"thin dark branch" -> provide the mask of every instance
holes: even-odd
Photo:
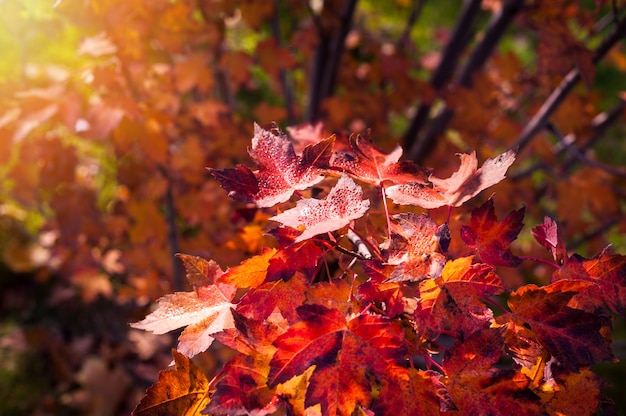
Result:
[[[536,134],[544,128],[548,120],[561,103],[582,77],[578,68],[573,68],[566,76],[546,100],[539,110],[526,126],[511,148],[517,148],[519,152],[525,147]],[[597,64],[616,43],[626,35],[626,19],[622,19],[613,32],[596,50],[593,59],[593,63]]]
[[[429,82],[437,90],[441,89],[451,78],[458,63],[459,57],[471,39],[470,33],[476,19],[480,10],[481,0],[466,0],[464,3],[452,35],[443,53],[441,60],[432,75]],[[410,149],[408,153],[409,159],[415,159],[410,155],[414,152],[418,152],[418,149],[413,149],[419,133],[423,127],[428,118],[433,102],[428,102],[422,101],[419,106],[416,113],[404,134],[404,145],[405,149]]]
[[[421,14],[424,4],[426,0],[414,0],[404,29],[396,44],[397,48],[401,50],[405,50],[410,40],[410,33],[413,27]]]
[[[557,138],[560,148],[558,151],[560,154],[561,149],[565,149],[569,154],[580,162],[594,168],[599,169],[616,176],[626,177],[626,171],[621,169],[616,168],[588,158],[580,151],[571,144],[575,142],[575,136],[571,134],[564,136],[561,133],[552,123],[548,123],[545,128],[552,133]]]
[[[287,114],[287,121],[289,125],[294,124],[295,122],[293,90],[288,80],[288,75],[286,69],[279,69],[279,79],[284,96],[284,102]],[[271,28],[273,37],[278,45],[283,47],[284,43],[280,28],[280,17],[277,9],[278,5],[276,4],[274,8],[274,12],[271,19]]]
[[[592,239],[603,235],[614,226],[618,224],[621,219],[621,216],[613,216],[596,228],[574,240],[568,243],[568,249],[573,250]]]
[[[339,27],[334,30],[333,36],[329,39],[327,34],[320,32],[319,44],[316,53],[314,68],[310,93],[311,98],[309,104],[309,121],[316,121],[320,115],[321,105],[324,99],[332,96],[334,90],[340,62],[343,54],[345,39],[351,27],[354,14],[358,0],[346,0],[344,7],[339,17]]]
[[[159,167],[161,174],[167,179],[167,187],[164,200],[164,214],[167,226],[167,238],[169,246],[169,253],[173,271],[173,283],[175,291],[181,291],[184,287],[184,282],[185,272],[182,264],[175,255],[180,252],[178,240],[178,229],[176,223],[176,210],[174,201],[172,180],[167,173],[165,168]]]
[[[507,0],[502,6],[499,12],[493,16],[481,42],[477,46],[474,50],[460,75],[458,80],[459,84],[467,88],[471,87],[473,74],[482,67],[491,54],[518,12],[523,8],[524,0]],[[441,135],[453,117],[455,112],[454,109],[444,108],[442,112],[435,118],[423,135],[419,137],[411,147],[408,155],[410,159],[418,162],[423,158],[434,143],[437,137]]]
[[[590,137],[580,149],[580,152],[584,152],[591,148],[598,141],[603,137],[608,127],[618,120],[620,120],[624,110],[626,107],[626,101],[620,99],[619,103],[609,110],[598,114],[592,121],[591,126],[594,132],[591,138]],[[576,163],[579,160],[571,154],[568,159],[563,162],[563,171],[566,172],[570,170]]]

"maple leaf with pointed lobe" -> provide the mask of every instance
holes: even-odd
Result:
[[[146,394],[132,412],[132,416],[186,415],[197,415],[202,411],[208,402],[209,383],[204,374],[189,358],[173,349],[174,368],[161,371],[157,382],[147,390]]]
[[[505,173],[515,160],[515,152],[509,150],[495,158],[486,160],[481,168],[478,168],[478,162],[475,151],[470,154],[460,154],[461,165],[458,171],[454,172],[450,178],[442,179],[430,175],[428,179],[432,186],[419,182],[392,185],[386,189],[386,195],[396,203],[403,205],[416,205],[428,209],[432,209],[447,205],[457,207],[475,196],[483,190],[500,182],[505,177]]]
[[[261,254],[249,258],[243,261],[240,265],[232,267],[218,278],[218,282],[230,284],[240,288],[247,288],[256,287],[260,285],[265,281],[270,260],[277,250],[273,248],[266,247]]]
[[[258,166],[258,170],[254,172],[241,164],[234,169],[209,169],[213,175],[229,193],[233,199],[243,202],[254,202],[259,207],[270,207],[276,204],[287,201],[296,190],[304,190],[317,183],[323,179],[322,173],[328,166],[334,142],[334,136],[304,148],[302,155],[297,155],[290,141],[283,133],[266,130],[255,124],[254,129],[254,135],[249,153]]]
[[[380,248],[383,255],[386,259],[388,264],[397,266],[386,282],[398,282],[407,281],[416,282],[428,278],[435,278],[440,276],[446,260],[444,255],[440,253],[440,237],[438,233],[439,228],[427,214],[418,215],[414,213],[402,213],[391,216],[390,237],[384,241]]]
[[[482,416],[501,416],[518,415],[531,416],[542,414],[539,399],[531,391],[527,389],[528,383],[526,376],[509,369],[501,369],[496,366],[502,356],[503,330],[499,328],[487,328],[472,335],[466,340],[458,341],[446,351],[442,365],[447,376],[443,380],[454,403],[458,409],[458,414]]]
[[[421,167],[410,161],[399,161],[403,151],[401,146],[397,145],[395,149],[390,153],[386,154],[374,145],[373,143],[359,135],[349,137],[349,141],[352,152],[345,151],[337,152],[333,155],[330,163],[333,168],[337,168],[345,171],[354,177],[366,182],[381,186],[383,182],[388,181],[395,183],[406,183],[411,182],[426,183],[426,171]]]
[[[498,317],[497,322],[516,334],[525,338],[536,340],[562,366],[576,372],[582,367],[605,361],[613,361],[614,357],[610,346],[610,340],[603,335],[610,326],[610,317],[572,308],[568,304],[579,291],[586,289],[588,282],[565,281],[555,283],[542,287],[527,284],[511,294],[508,304],[511,312]]]
[[[271,401],[274,395],[267,385],[267,378],[269,357],[261,356],[238,355],[225,364],[222,372],[222,376],[215,385],[215,390],[211,395],[211,399],[204,412],[211,414],[221,414],[238,415],[249,414],[253,411],[260,416],[273,413],[276,409],[273,408]],[[264,411],[265,406],[270,407]]]
[[[441,375],[432,371],[424,371],[411,368],[395,368],[390,376],[382,380],[379,392],[371,407],[374,414],[389,415],[404,415],[439,416],[443,410],[456,410],[444,384],[440,381]]]
[[[383,317],[372,315],[360,315],[348,320],[340,311],[317,305],[304,305],[298,308],[300,321],[292,326],[275,340],[274,344],[278,349],[271,361],[268,382],[270,386],[276,385],[304,372],[312,366],[316,367],[310,379],[306,394],[305,404],[306,408],[320,403],[322,413],[329,415],[350,415],[360,406],[367,408],[372,400],[372,389],[374,385],[389,376],[390,371],[401,363],[405,354],[403,343],[403,331],[399,325]]]
[[[389,265],[385,265],[381,262],[376,260],[362,262],[365,274],[369,277],[368,281],[363,283],[358,286],[357,299],[372,302],[382,302],[385,315],[392,318],[403,313],[405,309],[403,299],[406,297],[414,297],[410,295],[405,295],[404,290],[412,290],[412,288],[406,285],[402,285],[396,282],[387,282],[391,274],[396,268]]]
[[[589,289],[592,296],[598,299],[602,299],[613,312],[626,318],[626,256],[616,254],[612,254],[609,246],[603,250],[600,254],[590,259],[586,259],[576,254],[569,258],[562,267],[554,272],[551,278],[552,283],[563,280],[582,281],[592,282],[595,286]]]
[[[182,327],[186,327],[179,338],[178,350],[187,356],[191,357],[209,348],[214,339],[212,335],[234,325],[230,308],[235,305],[231,303],[236,291],[236,287],[226,283],[218,281],[224,274],[219,265],[213,261],[207,261],[198,257],[186,255],[178,255],[185,266],[189,282],[194,286],[195,290],[191,292],[177,292],[164,296],[157,300],[157,308],[141,321],[130,324],[135,328],[150,331],[156,334],[163,334]]]
[[[551,218],[546,216],[543,223],[534,227],[531,231],[531,233],[536,240],[544,247],[551,251],[554,259],[560,265],[564,263],[568,258],[564,240],[556,221]]]
[[[370,204],[369,200],[362,200],[363,190],[349,176],[343,174],[324,200],[320,200],[312,198],[302,199],[297,202],[295,207],[270,218],[270,220],[279,222],[286,226],[304,231],[293,241],[296,243],[308,239],[317,235],[338,230],[349,224],[351,220],[361,218],[368,209]]]
[[[306,298],[305,291],[309,284],[308,278],[297,272],[287,281],[281,280],[269,281],[265,282],[259,286],[248,291],[242,298],[237,306],[237,311],[246,317],[258,320],[263,320],[270,316],[274,311],[277,308],[284,317],[290,322],[294,322],[297,318],[296,308],[304,302]]]
[[[482,262],[495,266],[518,267],[523,260],[511,253],[509,244],[516,239],[523,226],[524,208],[511,212],[499,223],[495,213],[493,200],[489,199],[484,204],[479,207],[475,208],[472,212],[469,226],[465,225],[461,227],[461,238],[467,246],[475,249]]]
[[[474,332],[488,326],[493,317],[493,312],[479,299],[502,293],[504,289],[501,279],[494,272],[492,267],[484,264],[472,264],[472,257],[466,257],[453,260],[447,262],[440,277],[422,281],[419,286],[419,291],[417,307],[414,313],[416,330],[431,339],[435,339],[442,333],[446,332],[455,337],[462,339],[466,338]]]

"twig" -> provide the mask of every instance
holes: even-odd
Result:
[[[573,68],[566,76],[546,100],[539,110],[526,126],[511,148],[517,148],[520,152],[530,141],[546,124],[548,120],[561,103],[582,77],[578,68]],[[614,31],[596,50],[592,62],[596,65],[616,43],[626,35],[626,19],[622,19],[617,26]]]
[[[463,5],[463,8],[457,21],[452,35],[443,53],[441,60],[432,75],[429,82],[436,90],[440,90],[451,78],[457,65],[460,56],[471,38],[470,35],[471,29],[480,10],[481,0],[466,0]],[[419,106],[415,115],[412,119],[409,126],[404,134],[404,147],[410,151],[407,154],[409,159],[413,159],[412,154],[420,151],[417,141],[418,134],[421,129],[428,118],[433,102],[426,102],[422,101]]]
[[[626,177],[626,171],[612,166],[606,165],[600,162],[588,158],[571,144],[575,142],[575,137],[572,133],[564,137],[552,123],[548,123],[546,127],[557,139],[560,146],[569,152],[571,156],[575,158],[582,163],[620,177]]]
[[[573,250],[590,240],[594,238],[605,234],[609,229],[618,224],[621,218],[620,216],[615,216],[610,218],[598,227],[591,231],[568,243],[568,249]]]

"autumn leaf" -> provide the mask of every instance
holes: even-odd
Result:
[[[391,153],[386,154],[369,141],[359,135],[349,137],[349,141],[351,148],[351,152],[346,151],[336,152],[333,156],[330,163],[332,167],[341,169],[347,172],[352,176],[360,180],[380,186],[386,181],[390,181],[396,184],[413,182],[426,183],[426,171],[422,168],[410,161],[399,161],[403,151],[401,146],[397,145]]]
[[[189,282],[194,288],[214,284],[216,279],[217,279],[224,274],[221,268],[215,261],[211,260],[208,261],[200,257],[179,253],[175,255],[183,262],[186,272],[186,276]]]
[[[258,166],[258,170],[254,172],[243,166],[239,166],[235,169],[209,170],[235,200],[246,202],[254,202],[259,207],[270,207],[278,203],[287,201],[296,190],[304,190],[323,180],[322,171],[328,167],[334,140],[333,136],[316,144],[308,146],[303,150],[303,156],[298,156],[295,152],[293,146],[285,134],[266,130],[255,124],[254,135],[249,153]]]
[[[557,282],[562,280],[583,281],[594,283],[595,287],[591,291],[592,297],[603,300],[606,304],[613,312],[626,318],[626,256],[611,253],[609,246],[598,255],[590,259],[586,259],[576,254],[569,258],[562,267],[554,272],[551,279],[552,282]]]
[[[187,292],[178,292],[164,296],[157,301],[157,309],[141,321],[131,324],[135,328],[150,331],[156,334],[163,334],[182,327],[186,327],[179,338],[178,350],[186,356],[191,357],[209,348],[214,339],[212,335],[226,328],[232,328],[234,324],[230,308],[235,306],[216,285],[201,286],[197,291]]]
[[[358,286],[358,299],[373,302],[381,302],[384,306],[385,315],[389,317],[394,317],[399,315],[404,312],[405,308],[404,301],[405,295],[403,289],[412,290],[408,286],[397,283],[385,283],[395,268],[392,266],[382,264],[381,262],[372,260],[363,263],[362,266],[366,274],[369,278],[368,281]],[[414,294],[406,296],[412,298]]]
[[[470,222],[469,226],[465,225],[461,227],[461,238],[465,244],[475,249],[482,262],[495,266],[517,267],[523,260],[512,254],[509,247],[510,243],[516,239],[523,226],[524,208],[511,212],[499,223],[495,213],[493,199],[489,199],[482,205],[472,211]]]
[[[564,414],[574,416],[583,416],[597,414],[600,398],[600,394],[601,382],[596,374],[588,369],[584,369],[578,372],[575,372],[557,367],[551,369],[551,379],[546,381],[546,385],[536,392],[545,404],[546,408],[550,414]]]
[[[296,308],[306,300],[305,291],[308,285],[308,280],[301,273],[296,273],[288,282],[283,280],[269,281],[264,283],[259,286],[248,291],[242,298],[238,304],[237,311],[249,318],[260,320],[267,319],[274,311],[276,307],[286,319],[290,322],[297,320]]]
[[[257,287],[265,281],[267,274],[270,260],[275,254],[277,250],[275,249],[266,247],[261,254],[249,258],[245,260],[239,265],[231,268],[218,279],[219,282],[230,284],[240,288],[246,288]]]
[[[273,392],[268,388],[266,382],[269,369],[269,357],[258,356],[238,355],[225,364],[223,374],[216,384],[209,403],[205,410],[206,413],[215,414],[248,414],[252,411],[256,411],[255,414],[264,415],[271,413],[262,411],[263,407],[269,404],[273,396]]]
[[[375,414],[394,415],[409,415],[438,416],[442,411],[455,409],[445,386],[440,380],[441,374],[430,371],[398,368],[387,378],[381,381],[380,392],[372,404],[371,408]]]
[[[275,339],[286,330],[288,324],[284,319],[280,321],[273,319],[258,320],[246,317],[233,308],[232,312],[235,324],[234,328],[228,328],[214,336],[217,340],[224,345],[229,347],[246,355],[265,355],[272,356],[276,350],[272,344]]]
[[[202,411],[208,402],[209,383],[204,374],[189,358],[173,349],[174,364],[175,368],[164,370],[159,373],[159,380],[147,390],[146,394],[132,412],[133,416],[183,415],[197,415]]]
[[[401,363],[404,354],[402,329],[385,318],[372,315],[360,315],[348,320],[338,311],[318,305],[303,305],[297,309],[301,321],[295,324],[275,340],[274,344],[278,349],[270,363],[269,386],[276,385],[304,372],[312,366],[316,366],[307,390],[305,405],[309,407],[319,403],[323,414],[334,415],[351,415],[359,404],[367,409],[372,399],[371,390],[375,381],[387,378],[389,369]]]
[[[451,348],[446,351],[443,362],[443,368],[448,376],[443,380],[448,389],[449,393],[460,414],[467,415],[492,416],[524,415],[531,416],[542,414],[538,399],[527,387],[529,382],[525,376],[512,370],[499,368],[495,366],[501,358],[503,353],[501,346],[503,341],[502,330],[497,328],[489,328],[475,333],[466,340],[456,342]]]
[[[569,303],[579,290],[583,290],[588,286],[588,282],[558,282],[547,286],[539,287],[532,285],[526,285],[512,293],[508,302],[511,312],[497,318],[498,323],[505,325],[511,330],[527,338],[536,340],[542,347],[564,367],[573,371],[577,371],[582,367],[605,361],[614,361],[609,340],[603,335],[606,329],[610,327],[610,319],[605,316],[570,307]],[[518,327],[524,327],[526,331],[514,331]]]
[[[422,281],[419,286],[419,291],[417,307],[414,313],[416,330],[420,333],[424,333],[428,338],[435,339],[442,333],[448,333],[456,338],[465,339],[474,332],[488,326],[493,317],[493,313],[480,299],[495,295],[503,292],[504,288],[500,277],[495,274],[492,267],[484,264],[478,264],[472,265],[472,257],[466,257],[453,260],[447,262],[440,277]]]
[[[267,280],[271,281],[281,279],[287,281],[297,272],[302,273],[306,278],[312,279],[318,267],[318,263],[323,256],[323,250],[313,241],[306,241],[296,244],[292,244],[277,251],[269,261],[267,272]]]
[[[556,221],[546,216],[543,223],[534,227],[531,231],[531,233],[536,240],[544,247],[551,251],[554,259],[559,264],[563,264],[568,258],[567,252],[563,237]]]
[[[387,264],[397,266],[386,282],[418,281],[428,278],[435,278],[440,276],[446,260],[444,255],[440,251],[440,237],[437,233],[439,228],[427,214],[418,215],[414,213],[403,213],[391,216],[390,237],[381,244],[382,255],[387,259]]]
[[[460,154],[461,166],[450,178],[442,179],[430,175],[428,179],[432,184],[432,188],[420,182],[392,185],[386,189],[386,195],[396,203],[403,205],[415,205],[430,209],[436,208],[447,205],[456,207],[460,206],[483,190],[495,185],[503,179],[507,170],[515,160],[515,152],[509,150],[495,158],[486,160],[481,168],[479,169],[475,151],[470,154]]]
[[[369,200],[362,200],[363,191],[356,183],[345,174],[343,174],[324,200],[320,200],[311,198],[298,200],[296,207],[270,218],[287,226],[298,229],[304,232],[293,241],[297,243],[323,233],[335,231],[349,224],[351,220],[361,218],[370,206]]]

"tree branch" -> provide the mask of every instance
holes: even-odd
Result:
[[[578,68],[575,68],[570,71],[556,88],[550,95],[535,115],[525,127],[511,148],[516,148],[520,151],[534,138],[536,134],[544,128],[548,120],[573,88],[582,77]],[[626,35],[626,19],[622,19],[617,26],[614,31],[596,50],[593,59],[593,63],[597,64],[616,43]]]
[[[316,54],[315,63],[310,92],[310,98],[308,113],[309,121],[313,122],[317,120],[320,116],[321,105],[324,99],[331,96],[334,90],[340,62],[343,54],[345,39],[351,27],[353,16],[356,9],[357,0],[346,0],[344,8],[339,17],[339,28],[335,30],[331,39],[328,39],[328,35],[324,32],[320,32],[320,40]]]
[[[473,74],[482,67],[500,41],[506,30],[511,23],[513,19],[522,8],[525,0],[507,0],[502,6],[499,12],[493,16],[481,42],[477,46],[474,50],[460,75],[458,80],[459,84],[467,88],[471,87]],[[436,138],[442,134],[456,112],[452,109],[444,108],[442,112],[435,118],[423,135],[417,139],[409,151],[409,158],[417,162],[423,158],[434,143]]]
[[[287,114],[287,121],[289,125],[296,123],[295,122],[293,91],[288,81],[287,71],[284,69],[279,69],[279,81],[284,94],[285,106]],[[281,35],[279,14],[277,9],[278,5],[276,3],[271,20],[271,27],[272,33],[277,45],[282,46],[285,44]]]
[[[471,29],[480,10],[481,0],[465,0],[451,38],[444,51],[441,60],[432,75],[429,82],[436,90],[440,90],[451,78],[458,63],[459,57],[469,42]],[[419,106],[404,135],[404,148],[409,149],[408,154],[408,159],[415,159],[412,155],[420,152],[419,145],[416,144],[418,135],[428,118],[433,102],[428,102],[422,101]]]
[[[417,20],[421,14],[425,1],[426,0],[414,0],[411,10],[409,15],[404,29],[396,44],[396,47],[401,50],[405,49],[410,40],[410,33]]]

